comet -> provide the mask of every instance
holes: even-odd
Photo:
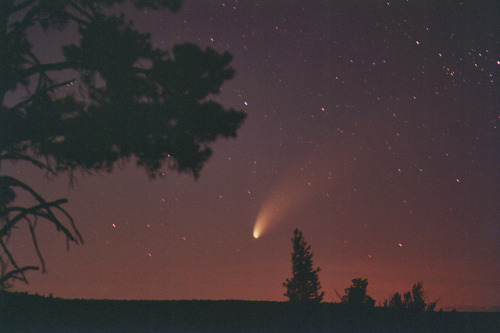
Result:
[[[293,214],[309,204],[311,200],[325,194],[342,179],[346,177],[346,169],[339,165],[326,164],[324,157],[329,155],[334,149],[326,144],[325,147],[317,150],[307,158],[298,158],[295,163],[290,163],[290,167],[281,172],[279,176],[271,187],[264,201],[261,205],[254,224],[253,233],[254,239],[258,239],[287,220],[293,217]]]
[[[291,217],[291,215],[306,204],[320,188],[324,187],[319,179],[316,175],[311,175],[310,172],[302,172],[303,168],[298,167],[293,169],[288,170],[282,174],[273,185],[261,206],[254,224],[253,233],[253,237],[257,239]],[[323,174],[324,178],[323,183],[327,179],[327,175]]]
[[[256,239],[260,238],[259,237],[259,231],[254,228],[253,237]]]
[[[254,225],[253,236],[256,240],[263,234],[271,230],[275,227],[282,221],[288,217],[290,212],[293,211],[293,206],[299,203],[299,199],[300,195],[296,192],[290,192],[282,189],[288,187],[287,184],[281,184],[281,186],[277,186],[274,191],[270,193],[261,207]],[[286,194],[279,194],[284,190]]]

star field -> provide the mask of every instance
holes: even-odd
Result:
[[[408,290],[415,281],[423,281],[432,298],[441,299],[438,305],[498,305],[500,272],[499,177],[499,92],[500,56],[497,16],[499,5],[494,1],[362,1],[358,2],[302,1],[185,1],[179,13],[127,10],[137,27],[152,32],[155,45],[170,49],[173,44],[188,41],[231,53],[236,74],[213,99],[249,114],[236,139],[220,141],[214,146],[214,154],[197,180],[165,170],[161,177],[149,181],[145,172],[130,165],[119,166],[110,174],[78,176],[74,188],[69,188],[63,175],[47,182],[38,172],[22,164],[6,165],[2,171],[17,175],[52,200],[63,196],[87,244],[64,251],[64,240],[54,232],[40,229],[40,246],[46,258],[48,274],[29,275],[30,286],[17,284],[17,289],[64,297],[145,299],[223,299],[284,300],[282,283],[289,274],[292,230],[299,226],[312,249],[327,302],[336,299],[334,290],[344,290],[355,277],[369,278],[368,293],[380,302],[396,291]],[[252,235],[255,219],[271,196],[292,203],[270,229],[255,240]],[[29,239],[12,238],[26,260],[32,256]],[[64,89],[77,89],[77,80]]]

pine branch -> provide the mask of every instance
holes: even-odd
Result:
[[[26,79],[35,74],[42,74],[51,71],[60,71],[70,69],[77,69],[80,67],[78,63],[70,61],[60,61],[62,62],[39,64],[35,65],[29,68],[22,71],[21,75],[20,80]]]
[[[60,199],[55,201],[43,203],[33,206],[29,208],[19,207],[16,206],[5,209],[6,214],[14,212],[20,212],[7,222],[0,230],[0,237],[4,236],[14,227],[16,223],[30,215],[37,216],[41,217],[50,221],[55,224],[58,231],[62,231],[71,241],[78,243],[77,239],[73,236],[69,230],[52,214],[45,212],[41,211],[41,209],[49,207],[53,207],[61,210],[59,205],[67,202],[67,199]],[[79,239],[81,237],[78,232]]]
[[[31,221],[28,220],[28,224],[33,243],[38,257],[41,263],[42,269],[42,273],[46,273],[46,268],[44,260],[39,248],[36,236],[35,229],[35,228]],[[35,223],[36,221],[36,215],[35,217]]]
[[[29,6],[33,5],[38,0],[25,0],[25,1],[17,5],[14,5],[11,10],[11,13],[14,13],[22,10]]]
[[[30,270],[38,270],[40,269],[36,266],[26,266],[21,268],[17,268],[8,272],[4,274],[0,275],[0,288],[6,289],[5,286],[6,282],[11,279],[15,279],[23,281],[28,284],[28,282],[24,274],[25,271]],[[17,276],[20,273],[21,277]]]
[[[9,261],[14,267],[16,271],[19,271],[22,276],[24,281],[27,281],[25,275],[24,277],[24,272],[17,264],[12,255],[3,241],[1,237],[0,240],[0,245],[9,260]]]
[[[14,110],[22,107],[29,103],[38,97],[42,94],[53,91],[54,90],[63,86],[70,84],[75,81],[75,79],[71,79],[60,83],[54,84],[48,87],[42,88],[41,89],[41,85],[39,82],[39,87],[37,87],[37,92],[33,94],[28,98],[20,102],[11,108],[12,109]]]
[[[51,174],[55,174],[55,173],[48,165],[33,158],[27,155],[23,154],[19,152],[9,152],[3,155],[0,155],[0,166],[3,159],[4,160],[22,160],[27,161],[31,163],[40,169],[49,171]]]

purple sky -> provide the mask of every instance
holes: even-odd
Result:
[[[500,61],[498,26],[498,1],[229,1],[185,1],[179,13],[126,11],[140,29],[152,31],[155,45],[170,49],[173,44],[186,41],[232,53],[236,77],[224,85],[221,94],[213,98],[228,107],[244,110],[249,116],[235,139],[218,141],[214,146],[214,154],[197,179],[165,170],[165,176],[152,180],[133,162],[116,166],[112,173],[94,176],[78,175],[73,189],[64,174],[47,182],[43,174],[21,163],[1,166],[4,173],[17,176],[50,199],[68,197],[67,211],[71,212],[86,242],[66,251],[63,236],[39,224],[39,242],[47,264],[48,274],[29,273],[30,286],[17,283],[15,289],[73,298],[163,299],[225,299],[284,300],[282,282],[291,275],[292,230],[299,226],[312,249],[327,302],[337,300],[335,290],[343,292],[353,278],[369,278],[368,294],[380,301],[422,280],[431,300],[440,299],[437,307],[453,305],[500,305],[499,144],[499,81]],[[59,41],[73,41],[71,32],[55,39],[56,33],[46,35],[33,31],[34,43],[46,59],[56,59]],[[35,255],[29,238],[21,229],[10,239],[21,264],[35,264]],[[259,212],[266,216],[266,230],[256,241],[251,235]]]

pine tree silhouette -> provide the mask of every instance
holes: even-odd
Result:
[[[289,298],[289,302],[321,302],[325,292],[320,292],[321,286],[318,277],[319,267],[314,270],[313,265],[311,247],[307,244],[300,230],[297,227],[294,231],[294,236],[292,239],[293,246],[292,259],[292,277],[284,282],[283,285],[287,290],[284,295]]]

